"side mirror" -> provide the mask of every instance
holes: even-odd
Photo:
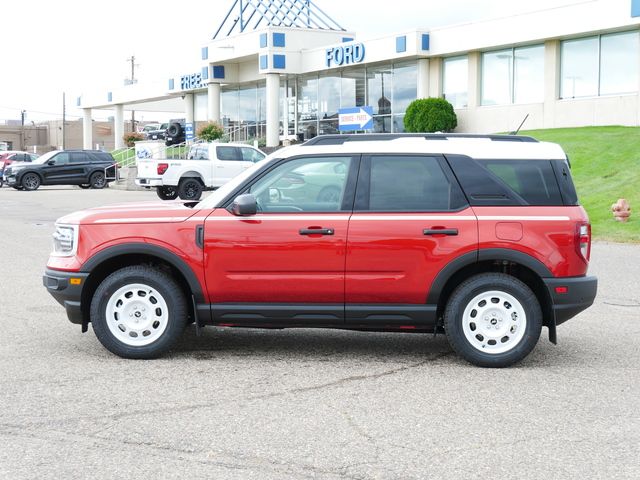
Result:
[[[51,165],[49,166],[55,165],[56,161],[55,163],[55,160],[51,159],[53,160],[49,160],[47,163],[47,165]]]
[[[232,203],[231,210],[232,214],[238,216],[246,216],[255,215],[257,212],[257,202],[255,196],[251,194],[244,194],[235,198],[234,202]]]

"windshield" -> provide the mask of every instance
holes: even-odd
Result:
[[[33,163],[39,164],[43,164],[45,163],[55,155],[60,152],[56,150],[57,151],[52,151],[44,154],[33,161]]]

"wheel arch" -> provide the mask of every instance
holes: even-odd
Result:
[[[133,265],[148,264],[170,272],[180,285],[190,306],[190,315],[194,318],[193,308],[189,299],[193,296],[197,305],[206,303],[201,285],[195,273],[187,263],[174,253],[155,245],[139,243],[128,243],[110,247],[97,253],[83,264],[81,271],[89,273],[82,291],[81,301],[84,332],[89,321],[91,299],[99,284],[109,275],[118,269]]]
[[[199,172],[194,170],[190,170],[181,174],[179,179],[178,184],[183,181],[193,178],[198,179],[203,185],[203,187],[205,183],[204,180],[204,176]]]
[[[554,277],[551,271],[541,262],[535,258],[525,253],[513,250],[495,248],[497,249],[483,249],[465,254],[455,259],[439,272],[433,282],[427,298],[427,303],[437,305],[438,318],[442,315],[451,294],[460,283],[473,275],[490,272],[500,272],[508,274],[523,281],[534,293],[538,299],[543,313],[543,324],[549,328],[549,337],[552,342],[556,342],[555,327],[555,316],[553,311],[551,298],[542,278]]]

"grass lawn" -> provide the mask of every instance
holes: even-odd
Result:
[[[529,135],[539,140],[557,143],[561,145],[570,158],[573,177],[580,201],[589,214],[594,239],[624,242],[640,242],[640,127],[629,127],[611,126],[609,127],[592,127],[523,131],[522,135]],[[626,198],[631,205],[632,215],[627,223],[615,222],[609,207],[620,198]]]

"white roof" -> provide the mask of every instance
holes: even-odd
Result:
[[[455,154],[464,155],[477,159],[503,159],[507,160],[522,159],[560,160],[566,159],[566,154],[559,145],[547,142],[497,141],[490,138],[479,138],[447,137],[447,139],[426,139],[422,137],[403,137],[391,139],[347,141],[341,144],[333,145],[308,145],[302,144],[289,147],[275,152],[274,157],[285,158],[300,155],[337,154],[335,153],[354,154],[382,154],[386,153],[407,154]]]

